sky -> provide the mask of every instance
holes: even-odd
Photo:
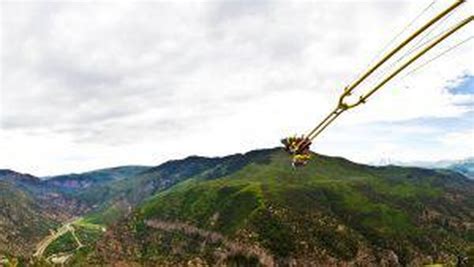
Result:
[[[1,2],[0,137],[0,167],[43,176],[130,164],[153,165],[190,155],[219,156],[278,146],[282,137],[307,132],[334,107],[343,88],[387,50],[428,19],[455,1],[430,1],[185,1],[71,2],[67,1]],[[474,42],[467,42],[428,64],[423,63],[472,35],[473,25],[469,25],[436,48],[374,95],[366,104],[343,115],[314,142],[312,149],[318,153],[345,157],[356,162],[371,163],[388,159],[396,161],[425,161],[474,157],[474,63]],[[420,45],[472,12],[472,3],[468,3],[429,32],[429,36],[417,41]],[[396,58],[359,89],[354,97],[365,91],[392,68],[402,63],[406,57],[398,62]],[[428,5],[427,10],[393,42],[389,41]],[[408,48],[401,54],[410,54]]]

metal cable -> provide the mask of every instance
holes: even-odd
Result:
[[[426,12],[435,4],[436,0],[432,0],[432,2],[427,6],[415,17],[407,24],[405,26],[402,30],[398,32],[396,36],[395,36],[383,46],[383,48],[378,51],[376,55],[377,56],[374,56],[370,62],[364,69],[366,69],[370,67],[394,42],[405,32]],[[361,74],[362,72],[355,77],[350,84],[354,83]]]
[[[411,64],[428,51],[450,35],[473,20],[473,15],[467,18],[448,31],[430,44],[406,62],[373,88],[367,93],[361,96],[357,102],[353,104],[348,104],[344,102],[344,98],[350,95],[355,88],[388,60],[413,40],[434,24],[465,2],[465,0],[457,0],[457,1],[427,22],[403,41],[396,47],[389,51],[386,55],[354,82],[347,86],[339,99],[338,105],[335,110],[331,113],[305,136],[306,139],[312,140],[328,127],[340,114],[347,110],[355,107],[362,103],[384,85]],[[304,138],[297,146],[297,149],[304,142]],[[425,8],[427,10],[431,5]],[[420,14],[415,20],[419,18]],[[422,13],[426,12],[425,9]]]
[[[448,20],[452,15],[459,10],[455,10],[447,16],[442,19],[432,28],[425,34],[421,36],[421,37],[411,48],[393,62],[377,73],[375,75],[371,84],[376,84],[380,82],[383,78],[388,73],[390,69],[394,68],[398,63],[411,54],[432,41],[438,38],[446,32],[450,30],[451,28],[444,30],[432,37],[427,39],[426,38],[436,30],[440,25]],[[407,76],[403,76],[401,79]]]
[[[312,133],[307,136],[311,141],[323,131],[341,114],[348,109],[353,108],[366,101],[367,99],[382,87],[419,58],[458,30],[465,26],[474,20],[474,16],[470,16],[457,24],[446,31],[437,39],[432,41],[428,46],[424,48],[401,66],[394,71],[387,77],[373,88],[367,93],[360,97],[359,101],[353,104],[345,104],[343,109],[338,109],[334,112],[334,116],[328,116],[325,120],[325,122],[320,124]],[[472,35],[471,37],[450,48],[434,58],[433,58],[426,62],[422,66],[426,65],[436,59],[464,43],[472,39]]]
[[[445,22],[454,14],[459,10],[455,10],[442,19],[435,25],[424,35],[407,51],[399,58],[395,61],[393,65],[398,63],[407,56],[411,54],[418,49],[423,46],[442,35],[445,31],[443,31],[432,37],[426,40],[425,39],[437,29],[441,25]]]
[[[448,53],[462,45],[470,41],[474,38],[474,35],[473,35],[454,45],[444,50],[444,51],[437,55],[429,59],[406,74],[402,77],[400,78],[402,79],[410,75],[424,67],[429,64]]]

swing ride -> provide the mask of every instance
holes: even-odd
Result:
[[[459,30],[467,25],[474,20],[474,16],[470,16],[462,20],[428,40],[419,44],[426,36],[427,30],[430,29],[429,35],[432,29],[436,27],[440,24],[452,14],[454,10],[461,6],[467,0],[458,0],[447,8],[429,20],[391,50],[358,78],[353,82],[346,86],[340,96],[336,106],[319,124],[306,134],[299,137],[295,136],[285,138],[281,140],[285,150],[292,156],[292,163],[293,167],[297,167],[306,165],[311,157],[310,147],[314,139],[318,136],[335,120],[343,113],[360,105],[366,103],[370,96],[371,96],[404,70],[433,48]],[[414,43],[415,38],[417,41],[411,49],[400,57],[395,63],[397,63],[410,54],[413,55],[394,69],[386,76],[370,88],[367,93],[360,95],[358,99],[349,103],[348,99],[353,93],[366,79],[388,62],[396,55],[400,54],[403,49]],[[425,12],[433,5],[434,1],[426,8],[412,21],[392,41],[396,38],[411,25]],[[426,64],[471,39],[471,37],[452,47],[425,63]]]

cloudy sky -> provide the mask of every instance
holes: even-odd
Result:
[[[0,168],[9,168],[38,175],[50,175],[127,164],[156,165],[166,160],[190,155],[217,156],[280,145],[278,140],[287,135],[306,132],[333,108],[342,89],[362,71],[397,33],[432,1],[327,1],[310,2],[268,1],[120,2],[1,2],[0,164]],[[458,159],[474,156],[474,67],[472,63],[474,45],[472,40],[409,75],[403,74],[378,93],[365,105],[343,116],[316,140],[313,150],[320,153],[342,156],[360,162],[372,162],[387,158],[400,161]],[[425,61],[472,35],[474,25],[470,25],[427,55]],[[473,10],[469,3],[447,19],[419,44],[442,31],[444,26],[462,19]],[[437,1],[408,29],[412,29],[447,6],[452,1]],[[378,80],[376,75],[365,87]]]

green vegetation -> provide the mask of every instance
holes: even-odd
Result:
[[[68,232],[55,240],[47,247],[43,256],[44,259],[57,255],[69,255],[73,256],[68,260],[68,264],[80,264],[87,261],[87,257],[94,249],[96,243],[102,236],[105,230],[104,226],[90,223],[82,219],[80,219],[71,224],[71,226],[74,230],[74,232]],[[74,236],[74,234],[82,245],[80,247]]]
[[[74,223],[75,233],[84,246],[78,250],[72,234],[66,234],[51,244],[46,251],[47,255],[73,252],[74,256],[68,260],[68,265],[101,265],[118,262],[127,265],[164,265],[203,264],[214,265],[225,263],[231,266],[257,266],[271,262],[284,266],[292,262],[298,265],[356,264],[361,266],[394,265],[418,265],[440,263],[463,266],[466,256],[470,262],[474,245],[472,227],[474,204],[474,182],[453,172],[399,167],[374,167],[353,163],[344,159],[317,155],[305,168],[293,169],[287,154],[280,149],[268,149],[220,158],[191,157],[177,161],[171,161],[138,174],[131,179],[119,179],[66,194],[93,210],[82,219]],[[102,224],[108,229],[104,235]]]
[[[172,190],[159,195],[157,198],[151,200],[144,205],[143,212],[146,218],[152,218],[154,214],[160,214],[163,218],[172,219],[178,218],[185,221],[190,221],[201,227],[218,230],[224,233],[231,233],[243,226],[246,222],[246,219],[256,210],[263,207],[262,200],[262,193],[259,183],[247,183],[237,182],[228,184],[219,180],[212,180],[201,184],[197,184],[193,181],[189,181],[181,184]],[[169,201],[161,201],[166,198]]]
[[[78,246],[71,232],[69,232],[61,236],[49,245],[45,251],[45,256],[50,256],[50,255],[59,253],[64,252],[73,252]]]
[[[324,249],[333,257],[343,260],[353,259],[361,247],[385,249],[394,251],[403,265],[413,260],[417,253],[440,255],[441,251],[436,250],[434,245],[449,236],[445,253],[450,248],[471,243],[467,237],[472,230],[455,229],[448,224],[460,224],[464,221],[472,219],[472,203],[454,201],[448,195],[457,194],[464,200],[472,196],[473,184],[468,182],[467,187],[461,188],[466,179],[458,180],[446,173],[415,168],[389,167],[372,167],[352,163],[343,159],[318,156],[305,168],[294,170],[289,166],[287,155],[279,150],[267,151],[267,161],[251,162],[234,172],[209,180],[203,174],[199,174],[147,200],[140,208],[140,213],[144,220],[155,219],[170,221],[184,221],[201,228],[216,231],[232,237],[242,239],[249,243],[256,242],[278,257],[306,257],[301,255],[315,249]],[[437,217],[429,218],[431,213],[449,217],[450,223],[443,224]],[[251,233],[251,237],[243,236],[242,232]]]

